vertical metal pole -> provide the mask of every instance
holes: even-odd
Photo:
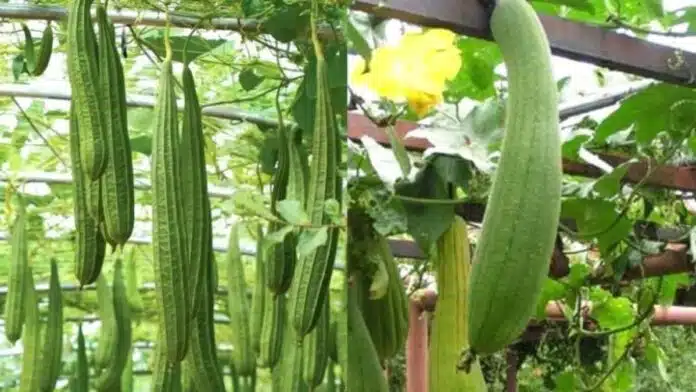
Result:
[[[509,348],[506,352],[507,367],[506,376],[507,376],[506,383],[506,392],[518,392],[517,379],[517,371],[518,357],[516,352]]]
[[[428,358],[428,315],[423,313],[420,305],[420,301],[414,301],[412,298],[409,302],[409,330],[407,340],[406,363],[406,372],[407,392],[428,392],[428,373],[429,369]]]

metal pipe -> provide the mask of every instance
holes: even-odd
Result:
[[[46,85],[34,84],[25,85],[4,83],[0,85],[0,96],[35,98],[51,99],[58,100],[71,100],[71,92],[68,84],[59,88],[49,89]],[[277,119],[261,115],[241,109],[227,106],[207,106],[202,108],[202,114],[207,116],[231,120],[244,121],[266,127],[273,127],[278,125]],[[127,97],[127,105],[133,107],[145,107],[152,108],[155,104],[155,96],[129,94]],[[183,100],[177,100],[177,106],[179,111],[183,111],[184,104]]]

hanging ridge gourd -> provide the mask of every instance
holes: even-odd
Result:
[[[42,39],[39,51],[38,58],[35,53],[34,43],[31,32],[26,24],[22,23],[22,27],[25,37],[24,58],[26,70],[27,73],[33,76],[41,76],[46,70],[52,54],[53,44],[53,32],[51,22],[48,20],[42,35]]]
[[[21,336],[25,320],[25,315],[26,307],[23,303],[26,301],[25,296],[27,282],[26,275],[29,268],[27,231],[26,226],[26,214],[24,201],[19,195],[18,200],[16,217],[11,229],[11,253],[7,287],[7,292],[4,305],[5,335],[9,342],[14,345]]]
[[[89,212],[89,205],[90,180],[83,172],[80,158],[79,129],[76,112],[75,105],[73,102],[70,108],[70,127],[69,134],[71,169],[73,181],[73,208],[75,227],[75,274],[81,287],[95,282],[101,271],[106,251],[106,243],[97,221]]]
[[[96,287],[98,307],[97,311],[100,320],[99,335],[97,343],[97,347],[94,353],[93,364],[98,370],[107,367],[117,344],[115,312],[114,311],[113,292],[107,280],[106,274],[101,273],[97,279],[96,283]]]
[[[337,174],[340,155],[338,128],[331,103],[328,65],[316,33],[315,21],[313,20],[313,39],[316,63],[316,100],[312,138],[312,150],[305,208],[309,215],[311,224],[317,227],[329,224],[330,219],[325,209],[325,202],[332,199],[340,202],[341,181]],[[288,297],[288,306],[292,324],[301,339],[314,328],[321,312],[329,287],[338,243],[339,231],[337,227],[327,228],[328,233],[326,242],[297,260]]]
[[[43,343],[42,361],[40,387],[40,392],[52,392],[61,373],[62,365],[63,341],[63,320],[62,295],[58,271],[57,261],[53,257],[50,261],[51,269],[49,288],[49,301],[47,321]]]
[[[41,332],[40,318],[38,306],[38,301],[31,267],[27,267],[25,274],[26,283],[24,288],[25,322],[25,329],[22,339],[23,350],[22,357],[22,366],[19,381],[19,392],[34,392],[39,390],[42,367],[37,365],[41,360]]]
[[[199,303],[199,308],[193,320],[190,336],[189,349],[183,363],[188,370],[193,381],[200,391],[214,391],[225,392],[225,386],[221,368],[218,361],[214,322],[214,305],[215,299],[214,294],[212,268],[208,267],[204,271],[204,279],[201,283],[201,293],[202,297]],[[211,259],[207,266],[214,264],[212,252],[208,255]]]
[[[203,281],[206,277],[206,264],[210,262],[212,251],[212,223],[210,201],[208,195],[208,187],[205,157],[205,145],[201,115],[201,110],[196,90],[195,81],[191,70],[187,62],[182,69],[182,87],[184,94],[184,110],[180,146],[182,174],[182,185],[181,190],[184,200],[185,225],[187,232],[187,247],[189,254],[191,301],[191,318],[195,317],[199,304],[204,301],[203,295]]]
[[[274,295],[284,294],[289,289],[296,261],[296,249],[297,241],[295,233],[291,230],[281,242],[273,245],[269,250],[269,256],[266,258],[267,262],[265,276],[266,285]],[[294,168],[291,159],[291,142],[288,137],[288,132],[282,124],[278,129],[278,163],[274,174],[271,198],[271,213],[278,215],[277,203],[288,198],[303,203],[305,198],[292,198],[288,193],[290,185],[289,180],[291,176],[296,177],[297,173],[291,175],[291,170],[299,170],[298,166]],[[279,231],[284,225],[279,222],[271,222],[269,232]]]
[[[105,169],[100,179],[100,199],[102,206],[104,237],[113,249],[126,243],[132,233],[135,219],[134,182],[131,147],[128,132],[127,110],[124,74],[115,42],[115,36],[114,27],[108,19],[105,7],[98,3],[96,11],[97,21],[99,29],[99,53],[98,57],[99,71],[99,88],[102,98],[102,105],[106,139],[107,161]]]
[[[74,390],[80,392],[88,392],[89,380],[89,367],[86,352],[85,340],[82,328],[82,323],[78,324],[77,345],[77,354],[76,356],[74,380],[70,380]]]
[[[152,161],[153,225],[153,256],[159,316],[159,326],[164,332],[161,340],[162,350],[169,362],[178,363],[185,357],[188,347],[191,319],[189,281],[189,268],[183,205],[184,201],[181,191],[180,144],[176,100],[172,70],[171,51],[161,64],[155,112],[155,122],[153,136]]]
[[[97,53],[97,40],[91,20],[91,6],[94,0],[73,0],[69,9],[66,35],[67,39],[67,66],[72,95],[72,102],[71,106],[75,106],[77,121],[81,130],[79,139],[82,168],[89,179],[95,181],[100,178],[106,167],[107,160],[106,133],[102,103],[100,98],[97,56],[93,55]]]
[[[53,43],[54,37],[51,22],[48,20],[46,26],[42,35],[42,39],[38,57],[37,57],[34,69],[31,72],[33,76],[39,76],[43,74],[47,68],[50,61],[52,55]]]
[[[131,354],[132,329],[130,309],[127,298],[123,268],[123,264],[120,258],[115,260],[114,267],[111,301],[112,301],[113,312],[112,341],[114,345],[110,353],[106,366],[97,379],[95,383],[98,391],[108,392],[120,389],[121,376]]]
[[[548,268],[548,262],[552,254],[560,213],[562,174],[556,83],[553,76],[549,43],[542,26],[531,5],[524,0],[497,0],[491,15],[490,26],[494,40],[499,46],[507,69],[508,95],[506,106],[505,131],[498,166],[495,173],[471,272],[469,288],[469,315],[468,322],[470,349],[469,354],[486,354],[498,351],[515,340],[525,328],[536,306]]]
[[[246,294],[246,284],[244,278],[244,268],[239,245],[239,229],[236,222],[230,230],[228,252],[227,257],[228,303],[228,308],[230,320],[230,324],[234,333],[232,339],[232,343],[235,349],[232,353],[232,363],[238,376],[248,376],[254,373],[256,364],[256,360],[252,345],[250,322],[250,309],[248,305]]]
[[[467,223],[460,217],[455,215],[452,224],[436,241],[435,268],[438,298],[434,316],[430,329],[429,360],[429,383],[431,391],[456,392],[487,392],[487,387],[479,363],[474,363],[469,373],[458,371],[456,365],[459,359],[460,349],[464,346],[468,346],[467,320],[468,314],[467,288],[470,268],[470,255]]]

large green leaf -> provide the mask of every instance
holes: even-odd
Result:
[[[696,90],[669,84],[656,84],[645,89],[624,100],[620,107],[601,122],[596,131],[595,140],[601,142],[614,133],[633,127],[633,131],[637,142],[643,144],[650,143],[660,132],[681,133],[682,130],[672,128],[673,121],[672,114],[674,106],[682,101],[696,100]]]
[[[172,36],[170,39],[172,50],[172,60],[176,62],[184,62],[184,49],[186,46],[186,60],[189,62],[194,61],[196,58],[209,52],[228,41],[221,39],[206,39],[196,36],[190,38],[187,36]],[[163,31],[157,30],[148,34],[144,34],[140,37],[146,46],[157,53],[160,56],[164,57],[165,53],[164,38]]]
[[[615,204],[606,200],[595,199],[569,198],[562,202],[562,216],[575,219],[578,230],[578,234],[586,239],[597,238],[600,250],[603,254],[608,251],[617,243],[627,237],[633,226],[631,220],[623,216],[619,217]]]
[[[494,69],[502,60],[500,52],[497,46],[493,43],[473,38],[461,38],[456,45],[461,50],[462,65],[459,71],[453,80],[448,83],[448,87],[445,92],[445,96],[448,101],[457,102],[465,97],[478,100],[483,100],[495,95],[495,89],[493,83],[495,79]]]
[[[427,204],[401,200],[407,219],[408,231],[414,238],[420,247],[427,252],[433,244],[451,224],[454,212],[454,204]],[[423,199],[447,199],[449,195],[446,183],[431,163],[420,171],[413,182],[404,181],[398,181],[395,186],[396,194]]]

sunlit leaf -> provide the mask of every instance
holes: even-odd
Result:
[[[286,199],[278,202],[277,207],[278,213],[288,222],[294,225],[306,225],[310,223],[310,220],[302,205],[299,201]]]
[[[303,230],[299,236],[297,245],[298,257],[306,257],[321,246],[325,244],[328,238],[328,228],[324,226],[320,228],[314,228]]]

